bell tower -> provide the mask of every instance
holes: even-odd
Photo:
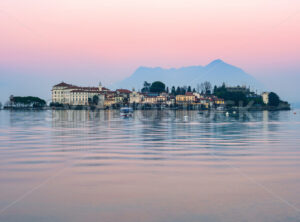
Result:
[[[98,87],[100,92],[101,90],[102,92],[103,88],[100,80],[99,85]]]

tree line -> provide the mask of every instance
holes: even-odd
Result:
[[[206,81],[202,83],[198,84],[197,83],[197,88],[193,88],[190,86],[176,86],[178,87],[173,86],[169,89],[163,82],[157,81],[150,83],[146,81],[145,81],[143,85],[143,87],[141,91],[143,93],[160,93],[165,92],[174,96],[179,95],[183,95],[187,92],[195,92],[203,94],[211,94],[212,92],[212,86],[210,82]]]
[[[10,96],[9,101],[7,105],[9,106],[26,107],[32,107],[36,108],[38,107],[42,107],[46,106],[46,101],[38,97],[28,96],[23,97],[19,96]]]
[[[190,86],[176,86],[178,87],[172,86],[170,90],[163,82],[157,81],[150,83],[145,80],[143,87],[141,91],[143,93],[160,93],[165,92],[174,96],[187,94],[185,93],[190,92],[195,92],[199,93],[203,95],[213,95],[224,100],[233,103],[227,105],[238,106],[242,104],[244,106],[250,103],[250,101],[254,105],[265,105],[263,101],[262,96],[250,91],[251,90],[246,90],[245,92],[241,91],[229,91],[227,87],[226,87],[224,82],[221,86],[216,86],[216,84],[213,88],[211,83],[207,81],[197,84],[195,89]],[[268,105],[274,107],[278,106],[282,102],[277,94],[273,92],[269,92],[269,101]]]

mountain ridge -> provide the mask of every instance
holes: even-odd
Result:
[[[187,66],[176,68],[149,67],[143,66],[138,67],[133,73],[132,75],[113,85],[112,88],[126,88],[130,89],[134,88],[138,90],[142,88],[144,81],[151,82],[157,81],[161,81],[165,83],[168,87],[175,86],[180,86],[189,85],[195,88],[197,84],[206,81],[212,82],[212,85],[221,85],[223,82],[228,85],[245,85],[249,87],[254,90],[263,90],[263,85],[252,76],[240,68],[227,63],[220,59],[216,59],[204,66],[199,65],[191,66]]]

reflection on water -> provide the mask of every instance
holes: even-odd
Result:
[[[0,111],[0,221],[129,221],[163,222],[200,221],[300,221],[300,215],[300,117],[288,111],[280,112],[258,112],[231,114],[227,117],[224,113],[188,111],[135,111],[133,118],[121,119],[118,110],[104,111],[95,111],[73,110],[71,111],[43,111],[31,112],[11,111]]]

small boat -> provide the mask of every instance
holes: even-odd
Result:
[[[129,107],[123,107],[120,109],[120,113],[121,117],[132,117],[133,115],[133,109]]]
[[[224,107],[222,106],[220,106],[215,109],[218,111],[224,111]]]

